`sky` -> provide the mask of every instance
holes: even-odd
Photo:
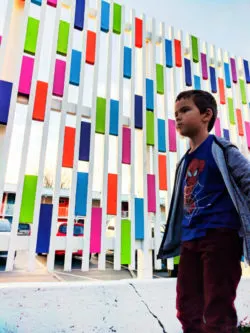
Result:
[[[250,22],[249,18],[250,8],[250,0],[153,0],[119,0],[118,2],[125,5],[128,8],[134,8],[137,15],[144,14],[150,17],[155,17],[156,22],[165,22],[166,26],[172,26],[176,29],[181,29],[185,32],[193,34],[205,41],[230,52],[233,55],[242,57],[250,60],[250,44],[249,40]]]

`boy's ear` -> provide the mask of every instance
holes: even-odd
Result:
[[[213,112],[211,108],[207,108],[206,112],[204,114],[204,120],[209,122],[211,120],[213,116]]]

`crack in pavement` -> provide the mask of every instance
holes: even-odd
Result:
[[[156,319],[157,319],[158,322],[163,331],[163,333],[167,333],[164,326],[158,317],[152,312],[147,304],[142,298],[142,297],[138,291],[137,290],[135,286],[131,283],[128,284],[133,288],[136,293],[141,299],[142,303],[146,306],[150,314]]]

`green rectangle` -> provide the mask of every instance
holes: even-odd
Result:
[[[59,27],[58,37],[57,46],[57,53],[66,56],[67,54],[68,45],[69,31],[70,25],[68,22],[60,20]]]
[[[105,134],[105,129],[106,111],[106,100],[105,98],[97,97],[96,108],[96,130],[94,130],[98,133]]]
[[[113,6],[113,32],[117,34],[120,34],[121,32],[121,22],[122,8],[120,4],[114,3]]]
[[[175,258],[174,256],[174,264],[177,265],[179,264],[180,260],[180,256],[176,256]]]
[[[36,51],[37,42],[39,27],[40,21],[34,18],[30,17],[28,19],[26,34],[24,49],[24,51],[30,54],[35,55]]]
[[[159,64],[156,64],[156,72],[157,88],[157,93],[162,94],[164,94],[164,77],[163,66]]]
[[[193,62],[198,63],[199,61],[199,54],[198,41],[197,37],[193,36],[191,36],[192,46],[192,52]]]
[[[121,220],[121,264],[131,264],[131,221],[129,220]]]
[[[26,223],[33,223],[33,218],[35,202],[37,186],[37,181],[38,177],[34,175],[25,175],[23,189],[21,207],[20,213],[19,222]]]
[[[146,111],[146,139],[147,145],[151,145],[154,146],[154,113],[150,111]]]
[[[247,104],[247,101],[246,92],[244,80],[240,79],[239,78],[240,88],[241,92],[242,104]]]
[[[228,97],[228,108],[229,116],[229,120],[231,124],[235,125],[236,122],[235,121],[234,107],[234,103],[232,98]]]

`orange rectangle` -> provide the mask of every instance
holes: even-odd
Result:
[[[167,174],[166,159],[166,155],[160,155],[162,154],[158,155],[159,171],[159,189],[162,190],[167,190]]]
[[[220,104],[226,104],[225,89],[224,80],[222,78],[218,78],[219,91],[220,97]]]
[[[239,136],[244,136],[243,122],[242,118],[242,114],[240,109],[236,109],[236,115],[238,127],[238,130]]]
[[[117,191],[118,175],[116,174],[108,174],[108,184],[107,203],[107,214],[112,215],[117,215]]]
[[[139,48],[142,48],[142,35],[143,21],[141,19],[137,18],[135,18],[135,46]]]
[[[92,31],[87,31],[87,36],[86,53],[86,63],[91,64],[89,65],[93,65],[95,64],[96,46],[96,33]]]
[[[73,167],[74,153],[75,135],[75,128],[69,127],[65,127],[64,140],[63,154],[62,165],[64,167],[71,168]]]
[[[182,67],[182,61],[181,46],[181,42],[182,41],[174,39],[176,40],[174,40],[175,56],[175,63],[177,67]]]
[[[46,108],[46,104],[48,88],[48,83],[46,82],[41,81],[37,81],[36,91],[34,105],[32,119],[35,120],[40,121],[44,121],[45,114]]]

